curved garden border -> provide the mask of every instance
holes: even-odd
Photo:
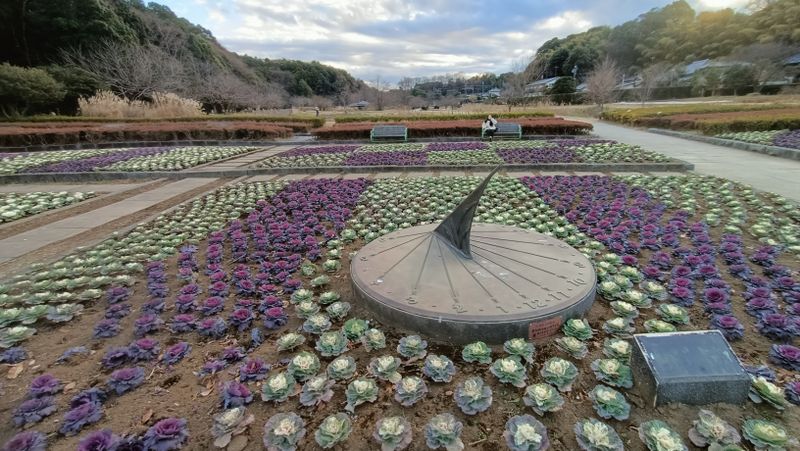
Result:
[[[706,143],[716,145],[734,148],[741,150],[749,151],[787,159],[800,160],[800,150],[776,146],[772,146],[719,138],[715,137],[698,135],[670,130],[655,128],[649,128],[647,131],[664,135],[692,140]]]

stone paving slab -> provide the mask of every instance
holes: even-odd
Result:
[[[254,176],[247,179],[244,181],[251,182],[266,182],[275,181],[281,177],[282,176],[272,175],[257,175],[259,176]]]
[[[593,171],[574,171],[573,174],[577,176],[602,176],[606,175],[606,173]]]
[[[64,240],[122,217],[133,214],[173,197],[213,182],[210,178],[185,178],[152,190],[131,197],[107,206],[85,213],[54,222],[44,226],[18,234],[0,241],[0,264],[19,257],[51,244]]]
[[[800,202],[800,161],[770,156],[748,151],[663,135],[592,119],[580,118],[580,120],[591,122],[594,126],[594,133],[601,138],[611,139],[628,144],[639,145],[649,150],[661,153],[667,156],[685,161],[694,165],[694,171],[701,174],[721,177],[750,185],[759,190],[774,192],[796,201]]]

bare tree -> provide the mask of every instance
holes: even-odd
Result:
[[[131,100],[150,99],[155,92],[166,92],[181,93],[187,89],[187,73],[182,63],[159,48],[152,46],[131,46],[113,42],[107,42],[89,50],[76,49],[64,53],[64,63],[82,68],[103,82],[119,95]]]
[[[385,92],[388,88],[388,83],[382,79],[381,75],[377,75],[373,86],[374,90],[373,96],[375,101],[375,106],[378,111],[382,111],[384,108],[386,99]]]
[[[513,61],[511,67],[511,74],[506,77],[501,96],[507,104],[509,113],[513,105],[522,103],[525,92],[525,88],[530,79],[527,70],[531,65],[529,59],[524,58],[520,58]]]
[[[666,80],[669,69],[669,64],[662,62],[650,66],[641,71],[641,83],[638,92],[638,96],[642,104],[646,103],[652,96],[653,90],[660,84]]]
[[[600,107],[601,114],[605,104],[613,102],[616,97],[616,88],[619,82],[620,76],[620,72],[615,62],[607,57],[589,74],[585,80],[588,98]]]
[[[763,44],[754,44],[736,49],[728,59],[733,61],[751,63],[759,89],[763,88],[766,83],[784,75],[784,68],[780,61],[796,52],[796,48],[780,43],[767,43]]]

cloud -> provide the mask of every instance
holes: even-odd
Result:
[[[359,78],[370,80],[379,75],[387,80],[396,81],[403,76],[419,76],[449,73],[507,72],[520,57],[530,56],[546,40],[582,31],[599,24],[616,24],[633,18],[653,7],[663,6],[666,1],[644,0],[571,0],[508,0],[491,2],[484,0],[304,0],[166,0],[166,4],[185,17],[210,29],[222,44],[233,51],[259,57],[315,60],[348,70]],[[746,0],[696,0],[703,3],[740,3]]]

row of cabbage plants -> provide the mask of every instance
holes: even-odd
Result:
[[[304,146],[269,158],[258,164],[262,167],[325,167],[348,166],[414,166],[437,165],[459,166],[468,165],[572,163],[660,163],[672,161],[665,156],[639,147],[606,140],[592,139],[556,139],[552,140],[508,141],[486,143],[474,141],[463,142],[378,144],[353,145]]]
[[[238,146],[219,147],[215,146],[194,146],[192,147],[150,147],[126,149],[104,149],[40,152],[6,156],[0,159],[0,174],[29,173],[63,173],[101,171],[139,172],[144,171],[177,171],[258,150],[258,147]]]
[[[719,138],[753,143],[790,148],[800,149],[800,130],[771,130],[769,131],[733,132],[715,135]]]
[[[105,386],[85,387],[60,424],[61,434],[69,437],[102,420],[105,398],[140,394],[152,366],[193,373],[218,393],[218,414],[207,425],[217,446],[224,447],[246,431],[261,410],[251,406],[258,391],[266,405],[280,405],[283,413],[264,417],[263,441],[269,450],[308,447],[304,417],[313,416],[315,442],[324,448],[364,438],[351,437],[355,412],[370,412],[380,418],[371,433],[384,449],[402,449],[415,442],[434,448],[461,449],[481,434],[469,417],[479,415],[481,423],[496,423],[509,449],[547,449],[553,437],[589,450],[622,449],[623,438],[631,439],[626,425],[635,420],[641,439],[650,450],[686,449],[686,437],[698,446],[716,444],[734,449],[742,438],[737,429],[712,412],[702,412],[687,435],[645,409],[632,408],[625,391],[633,385],[629,369],[630,345],[625,339],[634,331],[705,328],[707,301],[699,310],[684,291],[716,289],[729,297],[718,302],[720,308],[741,304],[724,285],[738,282],[728,272],[709,269],[718,254],[758,271],[758,260],[773,258],[770,272],[791,278],[774,263],[786,258],[793,245],[790,203],[733,185],[724,186],[719,222],[709,228],[732,227],[726,233],[748,244],[759,239],[779,252],[758,251],[743,258],[728,255],[738,241],[729,237],[716,251],[703,253],[713,235],[692,223],[720,190],[720,180],[702,178],[669,178],[537,177],[520,180],[499,177],[490,184],[477,212],[478,220],[529,228],[559,237],[594,259],[601,282],[601,322],[567,321],[554,347],[536,348],[524,339],[509,340],[500,351],[477,342],[460,349],[433,349],[423,337],[401,334],[354,314],[359,310],[331,287],[345,270],[349,254],[362,244],[397,229],[441,219],[480,181],[476,178],[391,179],[376,181],[314,180],[277,184],[238,185],[220,190],[125,237],[115,237],[86,254],[64,260],[82,275],[86,268],[106,268],[119,258],[110,284],[90,280],[97,288],[66,284],[79,273],[48,274],[66,269],[59,265],[10,282],[3,302],[23,305],[40,288],[68,294],[97,290],[80,298],[105,299],[106,308],[88,332],[103,350],[94,359],[81,347],[66,349],[63,360],[79,354],[98,362],[107,374]],[[754,367],[753,400],[779,410],[798,400],[793,335],[783,336],[775,342],[780,354],[764,350],[777,368]],[[175,449],[187,440],[185,419],[164,417],[141,435],[117,435],[109,429],[85,433],[80,442],[152,446],[153,435],[164,441],[159,449]],[[30,380],[29,398],[15,409],[14,420],[29,426],[56,411],[62,383],[53,375]],[[787,447],[791,439],[780,422],[749,418],[741,424],[742,435],[756,447]],[[603,421],[585,417],[567,431],[552,412],[576,408],[586,401]],[[381,412],[393,400],[397,407],[439,412],[419,423]],[[225,340],[225,349],[207,356],[201,367],[186,369],[192,350]],[[646,243],[649,224],[657,225],[656,238],[659,272],[648,269],[650,254],[632,242]],[[788,308],[796,285],[785,280],[762,295]],[[510,401],[509,393],[538,416],[508,415],[501,405]],[[12,348],[1,359],[16,363],[27,357],[24,349]],[[782,237],[755,235],[756,226],[785,229]],[[123,347],[102,344],[119,335],[131,344]],[[451,390],[450,401],[442,403],[442,392]],[[33,431],[18,439],[38,437]],[[135,311],[136,321],[124,320]]]
[[[0,193],[0,224],[11,222],[17,220],[50,210],[59,208],[83,201],[95,196],[95,192],[69,192],[63,191],[61,192]]]

